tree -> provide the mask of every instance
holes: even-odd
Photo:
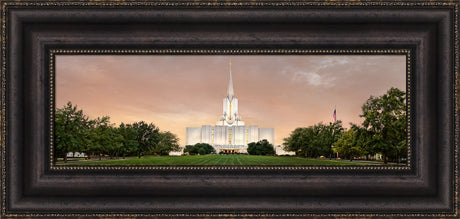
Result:
[[[115,157],[118,159],[120,155],[122,155],[125,150],[124,139],[119,130],[117,127],[111,126],[113,127],[111,127],[114,145],[113,144],[112,150],[109,151],[110,157],[113,159]]]
[[[155,153],[162,155],[167,155],[172,151],[178,151],[179,149],[179,143],[178,145],[179,138],[174,134],[168,131],[166,132],[161,132],[160,135],[160,139],[156,147],[155,148]]]
[[[297,155],[305,157],[317,157],[323,155],[329,155],[331,158],[333,153],[332,146],[339,138],[342,134],[344,129],[343,129],[341,120],[327,125],[320,123],[316,124],[312,126],[305,128],[298,128],[293,131],[289,137],[284,139],[284,150],[289,151],[295,151]]]
[[[56,109],[55,118],[55,125],[54,158],[55,163],[58,157],[63,157],[65,162],[67,162],[67,152],[80,152],[83,150],[83,146],[88,144],[86,138],[90,129],[88,117],[84,115],[82,110],[77,109],[77,106],[73,106],[71,102],[68,102],[64,107]]]
[[[354,129],[350,129],[341,136],[335,144],[335,148],[338,153],[342,154],[346,157],[347,157],[352,161],[354,157],[361,156],[363,155],[365,151],[358,145],[358,133],[359,132]]]
[[[121,156],[136,155],[140,158],[142,154],[153,153],[163,155],[168,154],[170,151],[179,150],[178,139],[176,135],[170,132],[160,132],[159,128],[152,123],[148,124],[142,121],[131,124],[127,124],[121,123],[119,127],[115,127],[110,121],[110,117],[106,116],[91,120],[79,109],[69,101],[65,106],[56,109],[55,118],[55,143],[53,159],[55,163],[58,157],[64,158],[64,162],[67,162],[67,152],[83,152],[90,156],[98,155],[100,160],[103,155],[108,155],[112,158]],[[211,153],[209,147],[203,146],[201,153]],[[210,146],[213,151],[214,149]]]
[[[370,154],[371,155],[375,155],[379,151],[375,151],[374,142],[373,138],[372,137],[373,134],[365,128],[361,126],[351,123],[351,129],[355,131],[356,137],[356,143],[361,149],[363,155],[366,155],[367,160],[368,159]]]
[[[344,131],[344,129],[342,125],[342,121],[338,120],[339,121],[329,123],[329,125],[324,125],[320,122],[319,124],[314,126],[318,131],[317,132],[316,139],[317,145],[315,146],[319,148],[319,154],[322,155],[327,155],[327,153],[331,159],[333,154],[332,145],[340,138]]]
[[[137,154],[139,158],[145,153],[153,150],[159,141],[160,140],[160,136],[159,129],[152,123],[148,124],[143,121],[133,123],[132,126],[137,132],[135,139],[138,143],[138,147],[136,149]]]
[[[209,144],[205,143],[199,143],[195,145],[195,147],[199,147],[198,148],[203,150],[201,151],[205,153],[200,153],[201,155],[214,153],[216,152],[214,148],[214,147]]]
[[[139,147],[139,143],[136,139],[137,135],[138,137],[137,129],[134,128],[131,124],[127,124],[121,123],[118,128],[118,132],[121,136],[121,141],[122,147],[121,147],[119,152],[122,156],[124,159],[126,155],[131,155],[136,154],[137,156],[137,148]]]
[[[293,151],[297,153],[295,154],[302,156],[306,156],[304,151],[301,149],[304,148],[307,143],[305,137],[305,133],[310,128],[297,128],[293,131],[292,131],[289,137],[283,139],[284,141],[283,145],[284,147],[283,149],[286,151]]]
[[[327,145],[326,140],[324,137],[324,130],[327,130],[326,126],[322,123],[318,123],[311,127],[310,136],[308,140],[309,143],[305,146],[307,146],[304,150],[309,156],[314,157],[318,157],[329,153],[328,151],[329,147]]]
[[[401,151],[406,149],[400,145],[405,145],[406,133],[406,115],[405,94],[406,93],[396,88],[392,88],[387,91],[387,93],[379,97],[375,97],[371,96],[362,107],[363,114],[359,116],[364,117],[363,126],[372,133],[372,139],[374,147],[373,150],[381,152],[385,163],[388,163],[388,158],[392,158],[399,161],[400,158],[406,155]]]
[[[196,147],[193,146],[195,145],[186,145],[184,149],[184,153],[190,153],[188,154],[193,155],[198,154],[198,151]]]
[[[252,142],[248,144],[248,149],[247,147],[248,154],[253,155],[274,155],[275,153],[275,151],[273,145],[269,143],[266,139],[264,139],[257,142]]]
[[[187,145],[184,150],[184,153],[188,153],[187,152],[191,155],[199,154],[202,155],[208,154],[215,153],[215,148],[210,145],[206,143],[198,143],[194,145]]]
[[[113,153],[117,150],[121,142],[116,142],[120,140],[119,139],[116,134],[114,127],[113,129],[113,124],[110,124],[110,117],[104,116],[106,117],[99,117],[91,121],[92,127],[89,133],[89,138],[91,142],[90,146],[86,149],[86,153],[87,152],[98,155],[100,160],[103,154],[111,154],[111,157],[113,157]]]

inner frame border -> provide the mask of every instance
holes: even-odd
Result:
[[[49,124],[50,122],[49,150],[49,166],[50,170],[411,170],[411,164],[413,141],[411,133],[412,118],[414,113],[412,108],[413,96],[411,90],[412,86],[411,79],[412,70],[411,49],[324,49],[233,49],[147,49],[143,50],[135,49],[74,49],[50,49],[48,52],[49,64],[48,62],[50,98],[49,105],[50,109]],[[406,165],[350,165],[346,166],[338,165],[80,165],[53,165],[54,145],[54,114],[56,109],[55,102],[55,97],[56,93],[55,86],[56,71],[55,73],[56,55],[186,55],[290,55],[405,55],[406,59],[406,87],[407,149],[407,161]]]

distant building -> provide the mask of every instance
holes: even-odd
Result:
[[[75,152],[68,152],[67,155],[68,158],[82,158],[86,157],[86,154],[85,153]]]
[[[260,128],[257,126],[245,126],[245,125],[238,113],[238,99],[234,96],[231,67],[231,63],[230,61],[229,76],[229,81],[227,95],[223,100],[223,113],[220,117],[215,126],[205,125],[201,127],[186,127],[186,145],[193,145],[197,143],[206,143],[212,145],[215,149],[217,153],[221,152],[228,153],[247,153],[247,143],[256,142],[263,139],[267,140],[272,144],[274,144],[274,128]]]

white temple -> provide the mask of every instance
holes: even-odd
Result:
[[[225,153],[246,153],[248,143],[255,142],[266,138],[270,143],[274,144],[274,128],[260,128],[257,126],[245,126],[244,122],[238,114],[238,100],[234,95],[231,67],[231,61],[229,64],[229,81],[227,95],[223,100],[223,113],[220,117],[215,126],[205,125],[201,127],[186,127],[186,145],[193,145],[197,143],[207,143],[211,145],[215,148],[217,153],[221,151]]]

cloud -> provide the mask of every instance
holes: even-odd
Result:
[[[340,65],[344,65],[349,63],[350,62],[347,57],[342,56],[338,57],[337,56],[333,57],[329,57],[325,58],[319,62],[318,69],[324,69],[335,66]]]
[[[164,131],[171,131],[179,136],[181,145],[185,144],[185,127],[199,127],[203,125],[214,125],[222,111],[222,100],[226,94],[228,82],[228,60],[232,59],[232,73],[235,92],[239,100],[239,111],[246,124],[275,128],[275,144],[281,144],[283,139],[296,127],[305,127],[320,122],[332,121],[332,112],[337,105],[337,117],[346,124],[350,122],[359,123],[362,103],[371,95],[381,95],[390,87],[405,88],[405,56],[307,55],[260,56],[256,55],[238,56],[162,56],[134,56],[86,56],[82,55],[68,56],[57,56],[56,65],[56,106],[61,108],[68,100],[77,105],[93,118],[99,116],[109,115],[114,123],[141,121],[153,122]]]
[[[284,75],[290,75],[291,79],[295,82],[299,83],[303,83],[307,82],[307,84],[312,86],[319,87],[329,88],[334,86],[337,79],[337,74],[333,74],[330,72],[336,72],[336,68],[343,68],[350,67],[353,63],[348,57],[342,56],[310,56],[309,60],[307,61],[308,65],[308,69],[303,66],[297,66],[301,68],[292,68],[292,66],[286,66],[282,73]]]
[[[308,82],[309,85],[318,86],[330,87],[334,85],[333,81],[336,79],[334,77],[330,77],[323,75],[321,75],[315,72],[297,71],[290,74],[294,75],[293,76],[292,80],[302,82]]]

